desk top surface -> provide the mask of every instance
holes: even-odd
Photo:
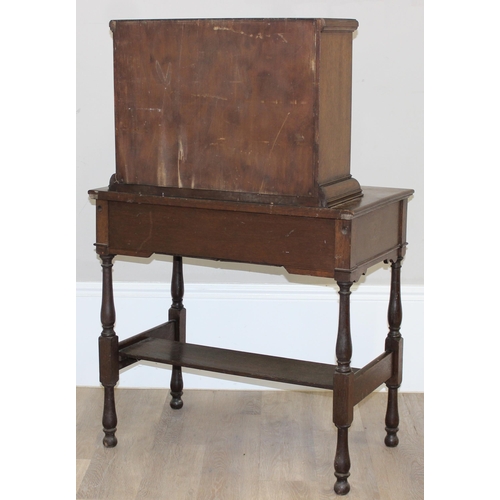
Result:
[[[415,192],[411,189],[406,189],[382,187],[363,187],[363,196],[359,198],[329,208],[285,206],[281,205],[249,203],[245,202],[186,198],[166,196],[164,191],[155,187],[113,184],[112,186],[88,190],[91,199],[131,203],[161,205],[229,211],[235,211],[281,215],[289,215],[316,218],[339,219],[351,219],[367,213],[389,204],[408,198]]]

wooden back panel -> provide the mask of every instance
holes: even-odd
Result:
[[[333,148],[338,152],[323,153],[324,165],[319,169],[320,39],[324,21],[313,19],[228,19],[222,20],[174,20],[114,21],[110,22],[114,40],[115,117],[116,139],[116,181],[123,184],[135,184],[178,189],[185,196],[200,196],[235,199],[235,192],[245,201],[280,199],[276,202],[317,206],[325,203],[320,183],[349,177],[350,142],[342,138],[350,136],[350,120],[331,121],[332,106],[324,107],[331,119],[323,120],[325,132],[321,142],[324,149]],[[345,101],[346,88],[336,88],[322,96],[333,96],[333,106]],[[350,113],[350,88],[348,88],[348,107]],[[346,23],[351,32],[353,20]],[[331,65],[325,64],[326,71],[332,71]],[[345,81],[350,87],[350,73]],[[339,168],[334,163],[340,155]]]

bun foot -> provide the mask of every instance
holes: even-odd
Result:
[[[179,394],[171,392],[172,398],[170,402],[170,407],[175,410],[180,410],[183,406],[183,402],[181,398],[181,397],[183,393],[182,392]]]
[[[104,429],[105,436],[103,439],[103,445],[107,448],[112,448],[116,446],[117,444],[117,439],[115,435],[116,427],[115,429],[109,430]]]
[[[348,475],[345,477],[335,474],[337,476],[337,480],[334,486],[334,490],[337,495],[346,495],[350,490],[350,485],[347,479]]]
[[[396,447],[399,443],[399,438],[397,434],[398,429],[390,429],[386,428],[387,434],[385,438],[384,442],[387,447]]]

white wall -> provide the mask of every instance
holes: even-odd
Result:
[[[380,0],[310,1],[286,0],[219,1],[111,0],[78,0],[77,5],[77,93],[76,112],[77,134],[76,181],[77,385],[93,385],[98,383],[96,348],[99,331],[99,285],[101,269],[93,248],[95,233],[95,208],[87,194],[88,189],[106,185],[114,169],[114,149],[112,45],[108,24],[111,19],[226,17],[319,17],[356,18],[360,25],[354,40],[353,75],[352,174],[362,185],[387,186],[416,189],[409,204],[408,233],[409,248],[404,262],[402,279],[405,290],[419,290],[409,294],[414,298],[406,302],[404,332],[411,334],[406,343],[405,390],[423,390],[423,38],[423,1]],[[231,339],[232,325],[244,333],[253,317],[253,307],[262,307],[265,301],[247,300],[241,295],[230,296],[240,286],[256,286],[261,295],[270,284],[269,300],[277,306],[278,316],[267,313],[266,318],[274,325],[281,325],[271,342],[266,342],[266,333],[255,352],[266,352],[287,344],[289,333],[295,338],[303,331],[301,309],[314,321],[316,356],[326,356],[326,362],[332,362],[337,303],[331,280],[288,275],[283,269],[249,265],[217,263],[185,258],[186,301],[190,340],[212,345],[221,335],[229,341],[240,339],[232,348],[243,349],[255,330]],[[164,283],[168,292],[172,259],[163,255],[146,260],[121,257],[115,258],[114,279],[118,290],[129,290],[123,295],[117,294],[117,330],[121,339],[164,320],[169,300],[148,292],[158,282]],[[367,362],[381,352],[386,331],[386,301],[380,298],[388,292],[390,275],[386,266],[377,265],[361,279],[357,315],[353,320],[355,341],[354,362]],[[167,368],[147,369],[143,366],[134,368],[121,374],[121,384],[127,386],[165,386]],[[192,387],[239,387],[238,381],[215,376],[203,379],[192,372],[187,378]],[[223,295],[226,306],[211,299],[220,284],[227,284]],[[300,301],[282,302],[298,290],[307,291],[310,286],[316,293],[305,292]],[[220,317],[223,326],[204,320],[204,313]],[[212,292],[190,296],[190,290],[204,289],[211,284]],[[281,287],[290,287],[290,295],[283,295]],[[291,356],[300,356],[300,342]],[[365,333],[373,327],[376,334]]]
[[[352,174],[362,185],[387,186],[415,189],[415,194],[409,205],[408,233],[409,249],[405,260],[402,279],[404,284],[423,284],[423,1],[380,0],[312,1],[287,0],[217,1],[188,0],[184,1],[146,0],[127,1],[105,0],[78,0],[77,5],[77,178],[76,186],[77,252],[77,282],[100,281],[100,267],[92,246],[95,240],[94,206],[88,199],[87,190],[106,185],[114,169],[114,147],[112,45],[108,24],[111,19],[130,18],[261,17],[323,17],[356,18],[360,25],[354,41],[353,83]],[[325,283],[321,280],[292,277],[282,269],[245,265],[205,263],[197,260],[186,260],[185,280],[194,283]],[[149,282],[169,280],[170,258],[159,257],[148,261],[130,258],[119,258],[113,274],[116,281]],[[388,274],[377,266],[363,280],[373,285],[389,284]]]

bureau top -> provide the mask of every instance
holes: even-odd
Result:
[[[174,188],[183,197],[235,200],[301,206],[329,206],[361,195],[360,185],[350,174],[352,32],[357,29],[358,21],[347,19],[189,19],[167,20],[118,20],[110,22],[113,38],[115,102],[116,183]]]

